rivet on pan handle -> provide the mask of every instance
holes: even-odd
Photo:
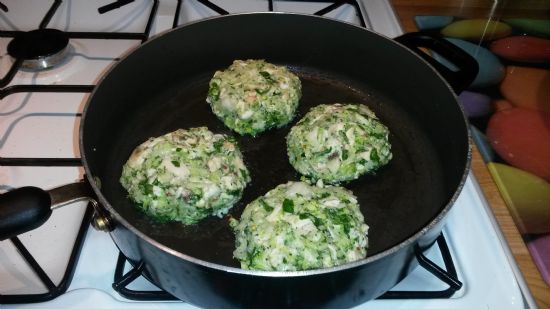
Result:
[[[440,37],[433,36],[433,35],[421,32],[411,32],[395,38],[396,41],[404,45],[428,62],[431,66],[435,68],[451,86],[457,95],[469,86],[474,81],[479,69],[477,61],[471,56],[460,48]],[[437,53],[439,55],[444,58],[458,69],[452,70],[422,50],[421,48],[425,48]]]

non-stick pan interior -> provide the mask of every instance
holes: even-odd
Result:
[[[84,116],[82,131],[84,157],[92,176],[101,180],[101,192],[117,214],[140,232],[181,253],[210,262],[238,267],[237,261],[233,259],[234,237],[226,218],[211,217],[194,226],[184,226],[178,223],[159,224],[143,215],[128,198],[119,181],[122,167],[133,149],[151,136],[158,136],[177,129],[204,126],[215,132],[233,135],[237,138],[252,178],[241,200],[229,213],[238,219],[246,204],[280,184],[301,178],[287,161],[285,138],[291,126],[313,106],[324,103],[360,103],[368,105],[390,129],[390,140],[394,157],[390,163],[373,175],[367,175],[344,185],[357,196],[369,230],[369,255],[373,255],[395,246],[423,228],[441,212],[459,185],[466,162],[467,135],[459,127],[455,132],[446,130],[446,122],[460,122],[462,117],[456,105],[446,109],[445,104],[453,104],[453,98],[445,84],[428,68],[402,48],[374,35],[343,24],[310,17],[274,15],[262,17],[274,18],[273,29],[260,29],[273,34],[265,39],[246,34],[236,42],[222,42],[218,58],[211,58],[216,40],[224,40],[225,36],[254,30],[249,27],[239,27],[251,22],[245,17],[226,25],[199,25],[195,35],[211,34],[211,38],[182,47],[177,39],[185,39],[185,33],[193,37],[192,29],[180,29],[181,33],[170,33],[144,46],[115,68],[92,96]],[[303,93],[296,119],[285,128],[269,131],[255,138],[240,136],[228,130],[213,114],[205,101],[209,80],[216,69],[224,69],[233,59],[262,58],[277,64],[287,65],[301,78]],[[420,70],[415,77],[429,76],[428,80],[409,83],[403,91],[398,91],[402,77],[384,71],[383,55],[406,57],[411,59],[394,58]],[[341,51],[325,42],[326,36],[338,44],[340,30],[352,31],[350,36],[387,45],[374,48],[372,56],[359,54],[350,47],[357,44],[344,39],[341,43],[352,44]],[[327,27],[320,37],[289,38],[276,36],[278,32],[288,33],[298,21],[305,31]],[[435,79],[434,95],[444,94],[442,98],[422,97],[415,87],[424,87]],[[433,119],[434,123],[427,123],[439,109],[453,117],[446,119]],[[361,67],[370,69],[366,78],[359,78]],[[280,18],[289,23],[279,26]],[[243,46],[241,41],[247,41],[253,45]],[[261,18],[252,22],[263,23],[265,19]],[[217,35],[215,29],[225,29]],[[146,57],[156,57],[148,63]],[[183,58],[178,53],[189,53]],[[442,130],[438,134],[430,130]]]
[[[284,128],[270,131],[255,138],[239,136],[224,127],[223,123],[214,116],[205,100],[210,74],[198,77],[184,85],[175,85],[147,102],[143,102],[131,112],[129,119],[114,136],[109,168],[102,179],[103,192],[119,213],[141,231],[169,247],[194,257],[220,264],[238,266],[232,255],[234,248],[234,238],[226,218],[211,217],[194,226],[186,227],[178,223],[160,224],[140,213],[128,198],[126,192],[119,183],[121,168],[134,148],[149,137],[156,136],[181,128],[205,126],[216,132],[232,135],[237,138],[247,166],[251,172],[252,181],[241,200],[229,213],[238,219],[246,204],[278,185],[291,180],[299,180],[300,176],[287,161],[285,138],[291,126],[313,106],[324,103],[345,102],[362,103],[370,106],[391,131],[390,139],[394,156],[390,164],[373,175],[369,175],[344,185],[358,197],[362,211],[370,228],[370,243],[369,254],[375,254],[400,242],[416,232],[435,216],[444,203],[440,163],[431,144],[411,118],[394,104],[371,89],[360,89],[350,88],[350,82],[337,81],[304,71],[298,71],[303,84],[303,96],[295,122]]]

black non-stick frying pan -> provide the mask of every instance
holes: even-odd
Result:
[[[413,52],[392,40],[351,25],[323,18],[301,15],[268,13],[229,16],[198,22],[161,35],[132,52],[106,74],[91,96],[84,112],[80,134],[82,155],[87,175],[106,216],[110,217],[113,239],[123,253],[135,262],[144,262],[148,277],[177,297],[201,306],[216,306],[354,305],[377,296],[398,282],[413,266],[413,247],[421,248],[432,243],[443,225],[444,217],[461,189],[469,164],[469,146],[466,122],[452,90],[436,71]],[[351,264],[329,269],[288,273],[248,271],[240,270],[238,263],[232,256],[234,237],[226,218],[210,217],[193,226],[184,226],[178,223],[158,224],[138,211],[119,182],[122,167],[133,149],[151,136],[158,136],[180,128],[207,126],[211,131],[236,136],[252,179],[241,200],[229,213],[238,219],[246,204],[278,185],[301,177],[288,162],[285,139],[290,127],[312,107],[319,104],[336,102],[368,105],[389,128],[393,157],[389,164],[375,173],[344,184],[357,195],[366,223],[370,226],[368,258]],[[254,138],[241,136],[228,130],[213,114],[205,101],[209,80],[215,71],[227,67],[234,59],[263,59],[273,63],[288,66],[302,81],[303,94],[295,120],[284,128],[269,131]],[[476,75],[470,58],[440,42],[418,37],[404,37],[416,45],[427,45],[454,59],[461,72],[446,72],[457,89]]]

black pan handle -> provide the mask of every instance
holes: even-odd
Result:
[[[0,195],[0,241],[7,239],[34,229],[40,226],[47,221],[51,214],[53,209],[81,200],[89,200],[93,195],[89,184],[82,182],[66,185],[46,191],[40,188],[34,187],[24,187],[15,189]]]
[[[0,196],[0,240],[4,240],[39,227],[49,218],[52,212],[51,207],[51,199],[49,193],[37,187],[23,187],[5,193]]]
[[[412,32],[400,36],[394,39],[404,45],[428,62],[433,67],[438,71],[451,86],[457,95],[468,87],[474,80],[478,72],[478,63],[474,58],[460,48],[440,37],[422,32]],[[421,48],[426,48],[437,53],[455,66],[458,70],[452,70],[447,67],[428,54],[421,50]]]

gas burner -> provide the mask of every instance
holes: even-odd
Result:
[[[15,36],[13,40],[9,42],[7,49],[9,55],[16,59],[24,59],[22,67],[31,70],[41,70],[50,68],[58,64],[66,58],[69,48],[69,37],[62,31],[54,29],[39,29],[21,33]]]

